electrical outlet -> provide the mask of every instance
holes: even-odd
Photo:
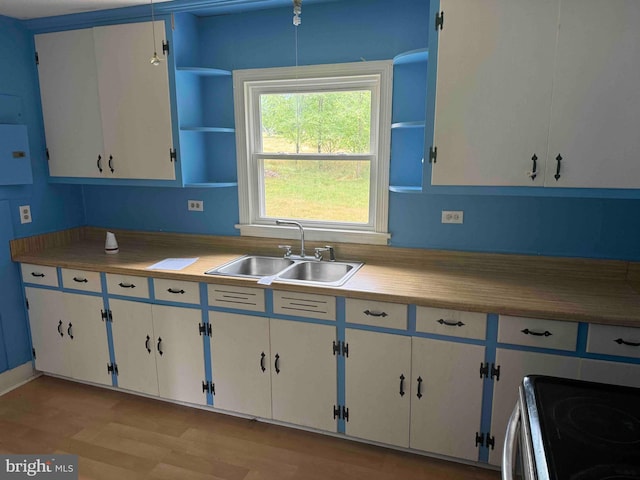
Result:
[[[191,211],[203,211],[204,209],[204,202],[201,200],[188,200],[188,210]]]
[[[463,211],[442,211],[441,223],[456,224],[463,224]]]
[[[32,219],[30,207],[29,205],[25,205],[23,206],[19,206],[21,224],[31,223]]]

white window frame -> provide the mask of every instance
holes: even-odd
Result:
[[[282,238],[297,238],[297,230],[276,226],[274,220],[263,216],[260,207],[263,183],[258,160],[262,158],[292,158],[327,159],[328,155],[302,154],[266,155],[255,151],[260,146],[261,136],[255,125],[254,119],[259,119],[259,94],[292,91],[318,91],[319,85],[325,85],[334,91],[344,87],[361,87],[372,91],[371,152],[364,154],[347,154],[340,157],[349,160],[371,160],[371,170],[369,220],[367,224],[351,224],[290,218],[304,224],[306,239],[325,241],[376,244],[387,244],[390,237],[388,230],[388,201],[393,61],[374,61],[367,62],[259,69],[235,70],[233,74],[238,180],[239,212],[240,223],[236,226],[243,236],[252,236]]]

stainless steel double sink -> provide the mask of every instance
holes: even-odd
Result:
[[[341,286],[354,275],[364,263],[358,262],[332,262],[301,258],[290,258],[249,255],[245,255],[218,267],[208,270],[205,274],[259,279],[264,278],[268,282],[274,281],[297,284],[331,286]]]

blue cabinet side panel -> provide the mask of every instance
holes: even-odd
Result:
[[[0,201],[0,292],[0,334],[3,338],[0,342],[0,371],[13,368],[30,360],[31,356],[30,352],[27,323],[24,306],[18,267],[11,259],[9,245],[13,232],[8,201]]]

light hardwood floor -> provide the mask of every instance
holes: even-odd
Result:
[[[140,479],[303,480],[359,479],[366,480],[428,479],[433,480],[498,480],[499,472],[419,456],[312,433],[171,404],[160,401],[93,387],[44,376],[0,397],[0,452],[23,454],[70,453],[79,455],[80,478],[118,480]]]

